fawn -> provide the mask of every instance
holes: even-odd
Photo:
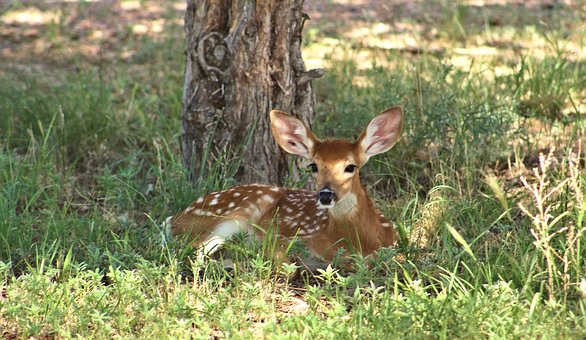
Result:
[[[183,211],[166,219],[164,226],[169,237],[188,233],[190,238],[195,238],[200,256],[209,255],[218,249],[229,238],[236,233],[245,232],[262,239],[265,229],[274,225],[279,236],[286,238],[300,237],[312,253],[325,260],[329,260],[340,247],[367,255],[381,248],[395,244],[395,228],[377,209],[361,184],[359,170],[372,156],[388,151],[399,139],[402,127],[403,112],[401,107],[395,106],[374,117],[359,137],[353,142],[342,140],[319,140],[301,121],[289,114],[276,110],[270,112],[271,127],[275,140],[286,152],[304,157],[311,162],[308,168],[313,173],[318,192],[255,184],[238,186],[228,190],[211,193],[199,198]]]

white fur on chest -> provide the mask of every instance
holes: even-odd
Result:
[[[351,193],[342,200],[338,201],[329,211],[332,218],[339,220],[351,218],[356,214],[357,210],[357,198],[355,194]]]

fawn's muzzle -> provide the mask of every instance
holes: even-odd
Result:
[[[318,201],[323,205],[330,205],[333,203],[335,196],[335,192],[334,192],[330,189],[326,187],[327,188],[324,188],[318,192]]]

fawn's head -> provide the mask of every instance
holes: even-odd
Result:
[[[270,117],[272,132],[277,142],[286,152],[304,157],[310,161],[309,168],[314,175],[318,192],[316,198],[321,206],[328,208],[346,204],[349,210],[355,205],[356,199],[354,194],[360,186],[359,170],[368,160],[372,156],[388,151],[399,139],[402,126],[403,111],[399,105],[386,110],[371,120],[360,136],[353,142],[342,140],[319,140],[305,124],[293,116],[278,110],[271,111]]]

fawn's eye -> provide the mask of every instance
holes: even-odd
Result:
[[[318,170],[317,165],[314,163],[312,163],[308,165],[308,169],[313,173],[316,173]]]
[[[356,165],[351,164],[347,166],[346,165],[345,172],[349,173],[353,173],[357,167]]]

